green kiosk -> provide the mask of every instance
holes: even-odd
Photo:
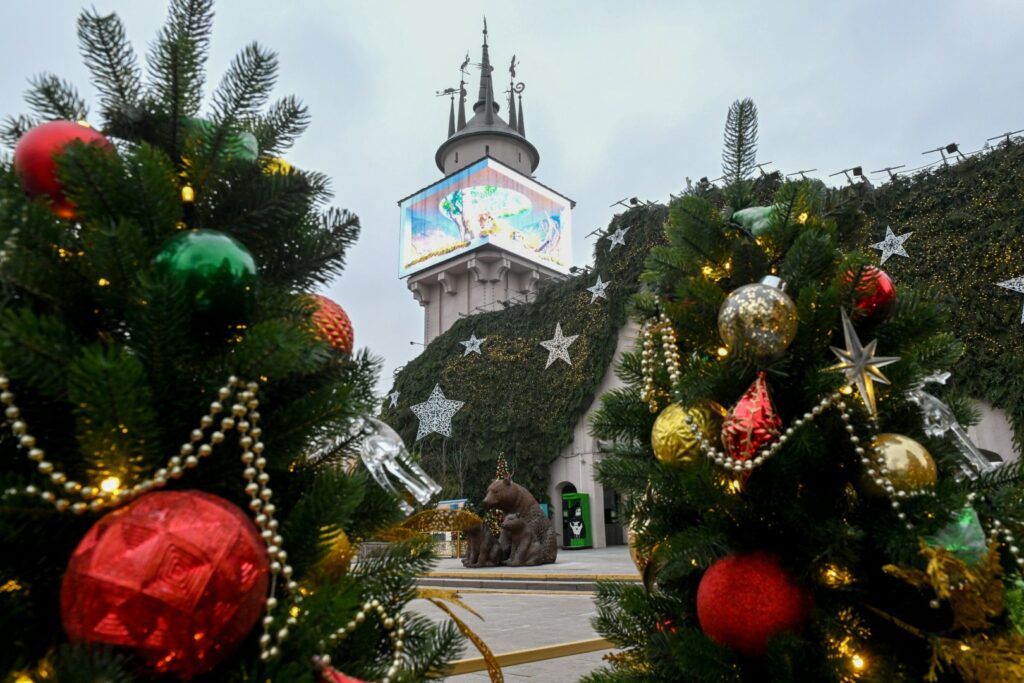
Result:
[[[562,505],[563,549],[580,549],[593,547],[591,518],[590,512],[589,494],[583,493],[562,493]]]

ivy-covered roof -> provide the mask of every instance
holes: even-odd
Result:
[[[454,419],[451,439],[433,434],[413,446],[450,495],[479,500],[492,477],[498,453],[506,453],[515,477],[541,499],[546,496],[549,464],[571,440],[573,427],[594,401],[597,386],[608,369],[650,248],[662,240],[666,206],[638,207],[616,217],[597,243],[593,270],[544,287],[533,302],[461,319],[398,374],[394,388],[402,393],[397,409],[384,408],[383,415],[413,445],[418,423],[408,406],[425,401],[437,383],[448,398],[466,402]],[[952,332],[966,344],[966,354],[952,370],[954,388],[1008,411],[1019,443],[1024,442],[1024,296],[996,284],[1024,274],[1024,144],[1012,143],[952,165],[894,181],[871,191],[863,186],[830,192],[847,250],[864,250],[884,237],[887,224],[897,234],[914,233],[904,244],[910,258],[893,256],[882,266],[899,288],[906,285],[942,298],[952,309]],[[558,360],[545,370],[547,353],[539,342],[552,338],[557,322],[565,335],[580,335],[570,349],[571,367]],[[590,303],[590,288],[599,276],[610,282],[606,299]],[[485,339],[482,355],[465,353],[461,342],[472,334]],[[758,179],[753,195],[767,201],[775,188]],[[610,248],[612,233],[628,226],[625,247]]]

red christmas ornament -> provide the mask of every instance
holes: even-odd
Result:
[[[151,493],[101,518],[88,532],[73,553],[64,576],[61,597],[63,623],[70,640],[130,647],[157,674],[170,674],[184,681],[210,671],[248,635],[264,610],[269,578],[269,563],[264,544],[253,522],[237,507],[218,497],[198,491]]]
[[[782,423],[773,405],[768,391],[765,372],[760,370],[755,381],[731,410],[725,419],[722,430],[722,441],[728,454],[734,459],[745,460],[755,457],[758,451],[779,437]]]
[[[50,198],[52,211],[62,218],[71,219],[75,217],[75,207],[64,195],[63,188],[56,175],[55,156],[62,152],[66,145],[76,140],[112,149],[111,143],[105,136],[88,126],[70,121],[52,121],[32,128],[20,138],[15,148],[14,167],[26,192],[35,197],[46,195]]]
[[[895,304],[896,293],[894,284],[889,276],[879,268],[870,265],[863,268],[855,291],[855,302],[852,317],[854,321],[875,323],[885,321],[891,314]],[[853,283],[855,276],[851,270],[846,273],[846,283]]]
[[[340,305],[323,295],[314,295],[318,308],[313,314],[313,321],[320,335],[327,341],[336,348],[347,354],[351,354],[354,347],[354,332],[350,319]]]
[[[776,556],[763,551],[729,556],[718,561],[705,572],[698,587],[697,598],[697,613],[699,622],[705,634],[717,642],[747,656],[759,656],[764,654],[769,637],[779,632],[796,629],[808,615],[811,606],[809,594],[793,582]]]

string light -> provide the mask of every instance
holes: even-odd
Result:
[[[827,586],[835,588],[848,585],[853,582],[853,576],[848,570],[835,564],[829,564],[822,568],[821,577],[822,582]]]
[[[797,220],[799,224],[803,225],[807,222],[809,215],[807,212],[801,212],[798,217]]]
[[[101,287],[105,287],[110,285],[111,284],[109,280],[105,278],[101,277],[98,281],[98,285]]]
[[[14,683],[34,683],[34,679],[32,679],[28,674],[21,673],[14,679]]]
[[[850,385],[846,385],[840,388],[840,393],[847,396],[853,394],[853,387]]]
[[[722,358],[724,358],[728,356],[729,352],[728,348],[727,348],[723,346],[717,349],[717,355]]]
[[[186,203],[190,203],[194,202],[195,196],[194,190],[191,186],[186,184],[182,187],[181,192],[181,200]]]
[[[108,476],[100,482],[100,489],[106,493],[113,494],[117,492],[121,487],[121,480],[115,476]]]
[[[862,656],[858,654],[854,654],[851,658],[851,664],[855,671],[859,671],[863,670],[866,666],[866,662]]]

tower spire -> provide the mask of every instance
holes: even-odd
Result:
[[[525,138],[525,126],[524,121],[525,121],[521,92],[519,94],[519,101],[518,124],[517,131],[521,136]]]
[[[450,99],[450,110],[448,126],[448,138],[452,137],[456,133],[455,124],[455,120],[454,95],[452,95]]]
[[[508,104],[508,121],[509,125],[513,130],[517,130],[517,122],[515,102],[516,88],[515,80],[516,74],[516,68],[517,64],[515,55],[513,55],[509,68],[510,76],[510,82]]]
[[[473,108],[476,113],[483,111],[486,124],[494,124],[494,115],[499,107],[494,101],[493,85],[491,73],[493,69],[490,63],[487,38],[487,30],[486,17],[484,17],[483,37],[480,85],[478,99]]]
[[[464,61],[460,66],[459,105],[457,128],[460,131],[466,127],[466,115],[465,108],[467,91],[465,85],[465,79],[467,74],[466,70],[470,62],[470,57],[467,51]]]

